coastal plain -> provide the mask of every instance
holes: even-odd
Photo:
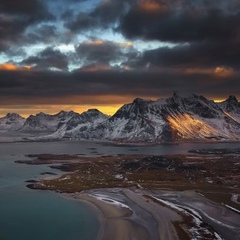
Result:
[[[228,150],[224,149],[216,150],[212,149],[204,150],[199,149],[186,154],[163,155],[123,154],[89,157],[79,154],[34,154],[28,155],[28,159],[20,160],[16,163],[35,164],[46,164],[53,168],[62,170],[63,174],[59,176],[52,175],[48,171],[42,180],[28,183],[28,187],[33,189],[50,190],[59,192],[93,205],[99,213],[99,217],[102,227],[99,235],[99,239],[192,239],[217,239],[234,240],[240,239],[240,158],[238,149]]]

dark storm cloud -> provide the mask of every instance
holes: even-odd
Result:
[[[43,21],[52,20],[54,19],[53,15],[49,12],[47,8],[42,1],[34,0],[24,0],[20,1],[16,0],[1,0],[0,3],[1,14],[0,15],[0,50],[3,51],[8,49],[8,48],[18,44],[21,40],[26,29],[30,26],[34,24],[39,23]]]
[[[133,55],[137,55],[137,51],[131,46],[124,46],[124,43],[118,43],[110,41],[106,41],[94,39],[93,39],[81,43],[76,49],[76,51],[79,57],[83,63],[84,65],[95,64],[108,64],[112,62],[120,62],[125,61],[129,58],[130,54],[133,58]]]
[[[52,45],[36,55],[29,56],[21,62],[22,67],[13,71],[0,70],[0,104],[18,99],[27,103],[31,101],[48,103],[53,100],[62,104],[72,103],[72,96],[89,96],[89,103],[91,103],[91,96],[110,95],[149,97],[147,96],[169,96],[175,90],[199,93],[204,95],[224,97],[228,94],[235,94],[239,96],[240,43],[240,3],[236,0],[220,0],[216,1],[194,0],[101,0],[97,3],[93,2],[85,8],[73,8],[80,2],[76,0],[43,1],[31,0],[22,1],[12,0],[0,0],[0,51],[26,46],[36,43]],[[107,40],[98,40],[108,38],[105,30],[110,28],[124,35],[127,41],[133,40],[133,47]],[[65,42],[65,37],[70,43],[75,45],[76,52],[64,54],[53,48],[57,44]],[[144,49],[148,49],[148,40],[155,40],[160,47],[151,50],[134,50],[134,40],[144,40],[140,44]],[[61,27],[51,22],[46,22],[53,19],[52,15],[61,16]],[[79,63],[79,70],[67,72],[69,61],[76,67]],[[79,38],[90,35],[96,37],[79,44]],[[162,47],[160,41],[174,43],[173,47]],[[29,65],[33,68],[26,71],[25,65]],[[53,68],[65,71],[49,71]],[[100,37],[94,34],[103,33]],[[151,43],[151,48],[155,45]]]
[[[119,32],[129,39],[138,40],[154,40],[166,42],[171,42],[177,45],[172,48],[160,48],[145,52],[140,59],[136,55],[129,57],[125,64],[129,64],[133,67],[141,67],[147,64],[163,67],[200,67],[198,68],[225,66],[235,69],[239,67],[238,57],[240,53],[240,30],[239,26],[240,18],[240,3],[236,0],[224,1],[226,0],[210,1],[197,0],[193,1],[187,0],[151,0],[119,1],[115,0],[111,1],[106,0],[99,3],[90,13],[82,12],[78,13],[74,20],[69,13],[66,26],[73,31],[83,31],[92,30],[98,28],[103,29],[110,27]],[[101,54],[94,54],[92,48],[86,48],[83,55],[93,58],[103,60]],[[112,52],[111,46],[109,46],[109,53],[104,57],[108,58]]]
[[[134,62],[132,58],[127,62],[125,64],[135,68],[140,68],[149,64],[153,66],[167,68],[189,67],[194,68],[214,68],[220,66],[229,66],[236,70],[240,69],[240,62],[238,61],[240,52],[240,46],[236,41],[226,45],[224,42],[206,42],[202,43],[194,43],[190,44],[178,45],[174,47],[162,47],[155,49],[146,51],[139,57]]]
[[[208,40],[219,41],[226,40],[231,40],[232,38],[236,38],[239,32],[238,23],[240,19],[240,11],[239,6],[235,0],[225,1],[222,0],[218,1],[188,1],[174,0],[169,1],[147,0],[145,1],[138,1],[122,19],[120,23],[119,30],[126,36],[130,38],[136,38],[165,41],[174,42],[187,42]],[[233,8],[233,6],[237,6],[238,8]]]
[[[72,11],[69,11],[64,13],[63,17],[66,19],[71,18],[69,19],[71,20],[64,25],[72,31],[75,31],[92,29],[98,26],[99,24],[98,20],[93,18],[94,17],[88,16],[90,15],[84,12],[80,13],[79,13],[77,17],[73,20],[71,19],[73,14]]]
[[[76,96],[80,99],[87,96],[90,104],[92,103],[91,96],[95,97],[95,101],[97,96],[110,95],[147,97],[152,96],[159,97],[171,95],[174,89],[202,94],[206,95],[227,97],[226,94],[238,94],[238,82],[239,74],[226,79],[220,80],[216,77],[206,74],[197,74],[191,75],[177,72],[167,71],[158,73],[143,71],[131,71],[127,72],[113,71],[87,72],[81,72],[77,71],[72,73],[66,72],[40,71],[0,71],[0,98],[2,105],[14,99],[18,99],[22,102],[42,103],[57,102],[60,104],[65,104],[78,103],[71,97]],[[109,103],[112,101],[109,98]],[[101,104],[100,99],[98,104]]]
[[[172,68],[177,67],[196,68],[200,68],[224,66],[232,68],[236,70],[239,69],[240,65],[238,60],[240,52],[240,30],[239,26],[240,18],[240,2],[235,0],[225,1],[206,1],[170,0],[166,1],[154,0],[140,0],[134,3],[128,12],[122,17],[117,29],[121,32],[128,38],[132,39],[153,40],[175,43],[175,47],[163,47],[145,52],[140,60],[136,61],[131,61],[135,67],[140,67],[148,65],[153,65],[160,68]]]
[[[0,16],[0,51],[4,51],[5,50],[13,44],[13,39],[15,39],[20,35],[22,34],[26,27],[26,22],[16,21],[16,19],[9,17],[5,17],[1,15]]]
[[[37,69],[48,69],[55,68],[61,70],[67,70],[68,68],[68,60],[67,56],[60,52],[60,51],[52,49],[53,48],[47,48],[41,52],[36,56],[32,56],[22,61],[23,66],[24,65],[28,65],[32,66]]]
[[[64,15],[63,14],[63,18],[68,19],[68,20],[65,25],[68,28],[73,31],[88,30],[95,30],[93,29],[98,28],[115,27],[119,19],[127,10],[128,4],[129,0],[121,0],[123,1],[115,0],[107,0],[103,1],[99,1],[101,2],[89,13],[79,11],[74,18],[72,18],[74,11],[66,11]]]
[[[26,34],[24,38],[25,44],[42,43],[51,43],[57,40],[58,36],[57,29],[57,27],[53,25],[44,24],[39,26],[38,26],[28,33]]]
[[[35,0],[20,0],[22,1],[14,0],[1,0],[0,5],[1,12],[4,13],[11,15],[15,15],[20,16],[27,18],[28,21],[32,21],[34,22],[36,21],[49,19],[50,15],[49,11],[47,10],[46,6],[43,5],[43,1]]]

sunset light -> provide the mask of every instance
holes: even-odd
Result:
[[[0,0],[0,240],[206,240],[240,240],[240,0]]]
[[[21,112],[25,116],[32,112],[36,112],[33,107],[39,105],[52,106],[76,106],[80,109],[101,107],[107,114],[112,113],[116,110],[115,105],[119,106],[132,101],[137,97],[145,99],[157,99],[169,97],[175,91],[180,91],[204,95],[211,99],[224,100],[231,94],[239,98],[238,81],[240,74],[238,64],[239,42],[238,13],[239,5],[236,0],[215,2],[193,1],[186,4],[180,1],[140,0],[135,1],[101,0],[79,1],[25,0],[18,3],[12,0],[7,1],[3,0],[0,5],[1,10],[0,21],[0,90],[2,114],[7,114],[8,108],[14,110],[14,106],[22,105]],[[212,14],[217,10],[218,14],[214,21]],[[122,100],[111,101],[122,95]]]

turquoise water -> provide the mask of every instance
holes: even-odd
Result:
[[[3,240],[84,240],[93,240],[97,238],[99,228],[99,224],[96,213],[89,206],[82,202],[66,198],[59,194],[47,191],[29,190],[26,186],[25,180],[38,178],[41,172],[52,171],[46,166],[33,166],[14,163],[14,160],[19,159],[20,156],[7,155],[0,157],[0,239]]]
[[[1,193],[0,204],[1,205],[0,212],[0,227],[1,225],[0,235],[2,239],[11,240],[55,240],[53,239],[65,240],[96,239],[98,231],[98,222],[93,213],[85,206],[76,201],[72,201],[60,197],[55,194],[50,193],[38,192],[37,191],[31,192],[23,190],[21,191],[17,188],[10,188],[2,192]]]

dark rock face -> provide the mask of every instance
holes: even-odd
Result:
[[[204,97],[202,96],[198,96],[194,94],[184,96],[179,95],[175,92],[172,97],[169,100],[172,104],[175,103],[175,109],[182,109],[183,111],[196,114],[204,118],[214,118],[219,117],[221,110],[217,105],[217,104],[212,101],[208,100]]]
[[[240,114],[240,104],[235,96],[230,95],[228,98],[228,99],[223,102],[219,104],[222,109],[227,112],[231,113]]]

